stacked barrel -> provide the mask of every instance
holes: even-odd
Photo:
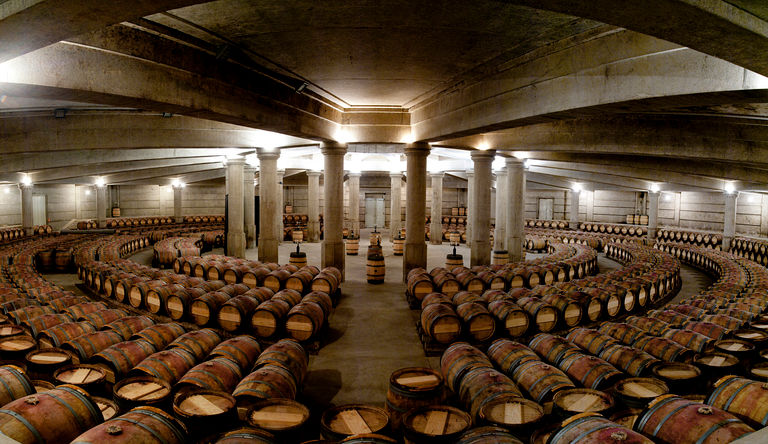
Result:
[[[696,231],[664,228],[657,230],[656,236],[657,242],[666,243],[677,243],[686,244],[694,246],[698,246],[718,250],[722,250],[722,235],[717,233],[711,233],[700,231]]]
[[[768,265],[768,241],[764,240],[742,237],[735,237],[729,251],[735,255],[758,263],[764,266]]]
[[[153,260],[154,265],[161,268],[172,266],[174,261],[181,256],[199,256],[203,245],[203,239],[200,237],[196,238],[192,237],[170,237],[157,242],[153,246],[154,253]]]
[[[534,228],[555,229],[564,230],[570,228],[570,223],[566,220],[555,220],[533,219],[525,219],[525,227]]]
[[[592,222],[579,223],[579,230],[589,233],[591,232],[596,233],[614,234],[624,236],[644,237],[648,235],[647,227],[627,224],[612,224]]]
[[[295,232],[301,233],[301,239],[307,240],[308,236],[308,226],[309,218],[307,214],[295,214],[293,213],[289,214],[287,213],[283,215],[283,241],[294,241]],[[319,225],[320,235],[322,236],[324,229],[323,215],[319,214]]]

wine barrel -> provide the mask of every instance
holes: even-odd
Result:
[[[402,416],[402,427],[406,442],[415,443],[453,443],[472,425],[472,418],[466,413],[453,407],[433,404],[413,408]]]
[[[21,368],[14,365],[2,365],[0,368],[0,405],[5,405],[16,399],[20,398],[24,396],[34,394],[36,391],[32,383],[26,374]]]
[[[640,349],[664,361],[685,362],[690,362],[694,354],[693,351],[671,340],[666,338],[646,336],[637,340],[633,345],[633,347]]]
[[[308,408],[302,404],[288,399],[270,399],[257,402],[249,409],[245,416],[249,425],[269,432],[286,442],[295,442],[302,431],[310,416],[310,412]]]
[[[421,325],[424,332],[432,339],[440,343],[451,343],[461,334],[461,320],[457,315],[453,307],[443,304],[432,304],[423,309],[421,315]]]
[[[32,335],[36,337],[43,331],[60,324],[74,321],[73,317],[66,313],[59,313],[55,314],[49,314],[41,315],[31,319],[23,321],[22,324],[28,328]],[[1,328],[12,328],[4,326]]]
[[[223,339],[218,332],[209,328],[198,330],[193,330],[182,335],[169,344],[168,348],[180,348],[185,350],[193,355],[195,359],[199,361],[204,359]]]
[[[97,366],[85,364],[73,364],[61,368],[55,371],[53,375],[53,380],[58,384],[70,384],[81,388],[91,393],[102,390],[106,381],[106,373],[104,369]]]
[[[422,301],[426,295],[434,292],[435,288],[430,276],[425,273],[418,274],[409,276],[407,280],[406,291],[417,300]]]
[[[601,415],[596,413],[587,412],[575,415],[563,421],[559,428],[548,438],[548,443],[553,444],[568,444],[576,442],[585,443],[592,443],[625,442],[636,444],[653,444],[653,442],[642,435],[630,429],[605,418]]]
[[[685,395],[696,391],[700,389],[700,383],[702,372],[699,368],[691,364],[668,362],[663,362],[656,365],[652,370],[653,376],[665,382],[673,393]]]
[[[345,242],[345,251],[346,255],[350,255],[354,256],[358,255],[359,249],[359,238],[347,238]]]
[[[115,379],[119,379],[126,375],[129,371],[148,357],[158,351],[153,345],[144,339],[127,341],[116,344],[98,353],[93,358],[93,362],[104,365],[112,371]]]
[[[117,332],[109,330],[105,330],[85,334],[61,344],[61,348],[69,351],[78,356],[80,362],[86,361],[99,352],[113,345],[124,341],[124,338]]]
[[[307,340],[316,335],[319,330],[325,322],[325,316],[323,310],[320,305],[312,302],[301,302],[291,308],[286,317],[285,328],[290,337],[299,341]]]
[[[366,267],[367,282],[370,284],[380,284],[384,283],[385,273],[385,264],[384,257],[379,254],[371,255],[369,254],[367,258]]]
[[[648,375],[653,369],[657,365],[662,361],[641,350],[631,347],[618,344],[612,344],[604,347],[599,356],[601,358],[628,374],[636,377]]]
[[[445,398],[442,376],[436,371],[428,368],[410,367],[397,370],[390,375],[389,387],[386,398],[385,408],[392,422],[392,430],[400,430],[402,416],[411,409],[423,406],[441,404]]]
[[[499,321],[510,337],[519,337],[525,334],[528,330],[530,323],[527,312],[513,302],[505,299],[501,299],[488,303],[488,309]]]
[[[161,314],[165,313],[167,301],[170,296],[178,292],[185,290],[185,287],[179,284],[175,284],[171,285],[165,285],[153,287],[146,290],[145,305],[150,313]]]
[[[96,329],[93,325],[87,322],[71,322],[67,323],[62,323],[41,332],[38,336],[41,342],[49,344],[55,347],[59,347],[62,343],[87,333],[95,331]]]
[[[618,382],[613,389],[614,394],[619,401],[629,408],[641,409],[646,407],[654,399],[665,394],[669,393],[669,389],[663,381],[653,378],[628,378]]]
[[[141,330],[130,337],[131,340],[142,339],[146,340],[158,350],[163,349],[174,340],[181,335],[185,333],[185,328],[180,324],[172,322],[173,323],[156,324]]]
[[[145,375],[152,376],[165,381],[172,385],[176,383],[180,378],[196,364],[195,357],[189,351],[176,347],[157,352],[147,357],[127,373],[130,376],[140,376]]]
[[[764,383],[751,380],[732,375],[728,375],[716,381],[714,385],[715,389],[708,398],[706,403],[735,415],[757,429],[765,427],[768,422],[768,386]]]
[[[574,388],[562,390],[555,394],[553,400],[553,412],[562,418],[566,419],[577,414],[584,413],[597,413],[604,414],[609,411],[614,407],[614,401],[612,396],[608,393],[593,389],[585,388]]]
[[[562,390],[575,387],[569,378],[561,371],[557,368],[537,360],[529,360],[517,366],[510,376],[520,388],[524,390],[532,399],[541,404],[552,400],[554,395],[558,392]]]
[[[623,378],[623,373],[604,360],[597,357],[576,352],[564,357],[557,366],[573,380],[579,382],[582,386],[593,389],[601,390],[606,389],[611,386],[618,380]]]
[[[297,392],[296,376],[283,366],[271,364],[267,364],[260,367],[253,371],[239,382],[232,393],[237,401],[238,406],[247,406],[264,399],[279,398],[294,399]]]
[[[254,337],[246,335],[242,335],[224,341],[220,343],[210,352],[209,357],[221,357],[229,359],[238,364],[241,370],[245,371],[250,370],[261,352],[261,348],[258,342]]]
[[[154,325],[154,321],[150,318],[146,316],[128,316],[130,317],[125,317],[104,326],[101,330],[108,329],[113,330],[120,334],[126,340],[136,333],[150,326]]]
[[[529,342],[529,347],[543,357],[547,361],[552,363],[558,365],[565,356],[581,350],[573,343],[562,337],[545,333],[541,333],[534,336]]]
[[[384,410],[380,408],[372,406],[359,404],[349,404],[330,408],[322,413],[320,425],[322,438],[331,440],[340,441],[356,435],[387,432],[389,425],[389,418]]]
[[[113,442],[134,442],[149,443],[159,442],[165,444],[183,444],[187,442],[187,432],[183,424],[170,415],[160,409],[150,406],[141,406],[134,409],[90,429],[75,438],[73,442],[88,444],[97,444]]]
[[[522,395],[518,388],[509,377],[491,367],[476,367],[467,371],[464,375],[459,385],[459,398],[467,409],[473,419],[479,420],[479,413],[486,404],[495,400],[503,398],[520,398]]]
[[[522,363],[533,360],[539,360],[539,356],[535,352],[524,345],[504,338],[495,340],[489,347],[487,353],[489,358],[505,373],[510,374]]]
[[[566,338],[567,339],[593,355],[598,356],[603,350],[603,349],[610,345],[616,344],[617,341],[613,338],[602,333],[597,330],[585,328],[575,328],[570,330]]]
[[[539,331],[546,332],[552,331],[557,325],[559,317],[559,313],[556,308],[535,297],[524,297],[517,300],[516,303],[528,313]]]
[[[25,357],[25,361],[30,377],[34,379],[42,379],[47,380],[51,379],[51,375],[58,369],[71,364],[73,357],[71,353],[65,350],[56,348],[46,348],[48,349],[36,350],[28,352]]]
[[[170,405],[171,397],[171,385],[166,381],[152,376],[144,375],[125,378],[116,383],[113,388],[113,397],[122,410],[128,410],[140,406],[152,406],[160,408],[166,408]]]
[[[262,303],[255,309],[251,317],[251,326],[253,333],[259,337],[265,338],[273,336],[279,329],[284,324],[284,320],[291,307],[286,301],[279,299],[277,300],[269,300]]]
[[[225,391],[230,394],[237,384],[242,378],[242,372],[240,366],[235,362],[225,357],[215,357],[197,365],[184,374],[174,387],[174,390],[178,390],[183,387],[196,387],[209,390]]]
[[[275,365],[286,369],[298,388],[304,382],[308,368],[308,356],[306,351],[299,342],[291,339],[282,339],[265,349],[257,359],[254,368],[258,369],[264,366],[271,365]]]
[[[128,315],[127,311],[120,309],[106,309],[90,313],[79,317],[77,321],[82,321],[89,322],[97,328],[101,328],[106,325]]]
[[[472,338],[478,341],[484,341],[489,339],[495,334],[495,321],[493,317],[486,307],[482,304],[474,302],[468,302],[456,306],[456,313],[460,316],[466,327],[465,330]]]

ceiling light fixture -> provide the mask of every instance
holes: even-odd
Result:
[[[660,187],[658,183],[651,183],[650,188],[650,192],[654,193],[658,193],[660,191]]]
[[[724,189],[725,193],[729,194],[733,194],[736,190],[735,191],[735,186],[733,182],[727,182],[726,184],[725,182]]]
[[[579,183],[573,183],[571,188],[572,190],[573,191],[578,193],[582,191],[582,185]]]

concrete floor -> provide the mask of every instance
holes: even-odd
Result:
[[[365,274],[365,252],[368,245],[368,233],[363,231],[360,244],[361,255],[346,257],[346,280],[343,285],[343,295],[330,320],[330,325],[323,339],[319,354],[310,357],[310,373],[304,385],[302,400],[315,411],[323,411],[327,406],[354,403],[384,405],[390,374],[401,367],[423,366],[439,369],[439,357],[426,357],[414,326],[419,318],[419,310],[409,310],[404,294],[405,287],[402,281],[402,256],[393,256],[391,243],[385,239],[383,243],[386,266],[385,284],[367,285]],[[710,285],[711,279],[690,267],[682,266],[683,286],[678,299],[693,294]],[[445,256],[453,249],[448,244],[438,246],[428,245],[428,269],[443,265]],[[79,291],[74,285],[77,281],[73,275],[54,274],[45,276],[70,290]],[[302,244],[302,251],[306,251],[309,264],[319,265],[320,244]],[[622,267],[601,254],[598,262],[602,273]],[[288,262],[288,254],[296,249],[294,244],[285,243],[280,246],[279,257],[281,263]],[[151,248],[130,257],[135,261],[148,264],[151,259]],[[469,249],[461,245],[457,250],[468,264]],[[246,256],[252,259],[257,259],[257,250],[248,250]],[[540,255],[528,253],[529,259]]]

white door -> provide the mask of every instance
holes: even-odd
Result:
[[[553,220],[553,214],[554,198],[538,198],[538,219],[543,220]]]
[[[385,224],[385,203],[383,197],[366,197],[365,202],[365,227],[368,228],[375,228],[373,227],[383,228]]]
[[[47,220],[46,195],[32,195],[33,219],[33,225],[47,225]]]

